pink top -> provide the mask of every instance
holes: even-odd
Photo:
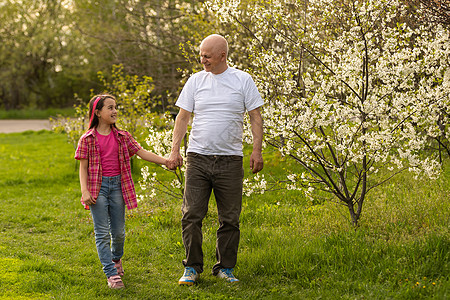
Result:
[[[137,208],[137,199],[132,178],[130,163],[131,157],[142,148],[132,137],[129,132],[118,130],[114,127],[112,127],[112,131],[118,142],[118,154],[120,167],[121,183],[123,198],[128,209]],[[102,179],[102,169],[98,139],[95,129],[89,129],[79,140],[75,155],[75,159],[88,159],[88,189],[92,196],[97,199],[100,190]],[[84,205],[87,210],[90,206]]]
[[[100,155],[102,170],[102,176],[110,177],[120,175],[119,154],[118,156],[119,150],[118,143],[116,138],[112,130],[108,135],[101,135],[97,130],[96,133],[100,148]]]

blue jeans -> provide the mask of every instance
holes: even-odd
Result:
[[[101,189],[95,205],[91,205],[90,209],[94,225],[95,240],[98,254],[104,272],[107,277],[118,275],[113,260],[119,260],[123,255],[125,236],[125,206],[122,194],[121,183],[121,177],[119,175],[112,177],[102,177]]]

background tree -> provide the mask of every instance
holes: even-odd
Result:
[[[163,112],[171,109],[171,95],[177,93],[180,85],[181,75],[179,70],[185,69],[188,65],[180,48],[180,44],[185,43],[197,35],[197,23],[202,22],[202,1],[170,0],[146,0],[140,1],[128,0],[108,1],[77,0],[74,5],[76,28],[84,37],[90,49],[103,59],[95,61],[97,70],[105,70],[112,64],[119,64],[123,66],[123,72],[128,75],[149,76],[154,79],[154,88],[153,95],[159,95],[159,100],[155,108]],[[107,78],[109,74],[105,71],[104,74]]]
[[[45,108],[51,106],[67,106],[76,91],[81,92],[85,90],[79,80],[74,81],[73,77],[82,77],[86,74],[82,66],[75,68],[73,67],[83,63],[83,59],[80,51],[79,36],[71,28],[67,21],[69,11],[66,6],[66,1],[59,1],[41,0],[35,1],[26,0],[22,1],[3,1],[0,5],[0,63],[0,108],[8,109],[29,107],[38,108]]]
[[[209,13],[206,14],[201,1],[177,0],[97,0],[59,0],[15,1],[7,0],[0,3],[0,80],[0,109],[7,109],[31,107],[46,108],[52,106],[70,106],[75,102],[74,93],[87,102],[92,90],[96,93],[105,89],[102,82],[98,80],[97,72],[101,71],[106,78],[111,78],[111,65],[122,65],[124,74],[132,75],[153,77],[155,87],[147,101],[157,100],[156,105],[150,104],[155,110],[162,111],[171,110],[172,101],[179,88],[183,70],[190,67],[180,48],[180,44],[199,39],[208,24]]]

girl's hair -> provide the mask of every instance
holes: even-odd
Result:
[[[99,124],[99,120],[97,115],[95,114],[95,110],[100,110],[102,109],[104,105],[104,101],[108,98],[112,99],[116,101],[115,97],[109,94],[100,94],[102,95],[97,95],[91,98],[89,102],[89,118],[90,122],[89,125],[89,129],[91,129],[95,127]],[[112,125],[117,128],[115,124]]]

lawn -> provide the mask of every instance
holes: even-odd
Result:
[[[47,119],[50,117],[56,117],[59,115],[66,117],[70,117],[75,115],[75,108],[47,109],[37,109],[27,108],[29,109],[11,110],[4,110],[0,109],[0,120],[5,119]]]
[[[244,197],[241,221],[241,242],[235,275],[241,280],[236,284],[229,284],[213,277],[209,272],[215,261],[215,231],[217,227],[217,214],[212,200],[204,226],[205,271],[197,285],[190,287],[179,287],[177,281],[182,274],[181,260],[184,256],[180,228],[180,201],[161,194],[151,202],[141,203],[138,209],[127,212],[127,235],[124,260],[126,290],[108,289],[95,249],[93,227],[89,212],[84,210],[79,202],[80,193],[73,146],[67,143],[64,135],[43,131],[35,133],[0,134],[0,240],[0,299],[266,299],[450,299],[450,206],[448,201],[450,188],[450,173],[448,165],[442,177],[435,181],[415,180],[407,172],[369,194],[359,227],[356,231],[349,223],[348,214],[344,207],[331,202],[314,206],[299,193],[281,190]],[[280,176],[285,168],[296,168],[273,152],[266,152],[264,175]],[[139,180],[139,166],[146,163],[137,159],[134,173],[135,183]]]

